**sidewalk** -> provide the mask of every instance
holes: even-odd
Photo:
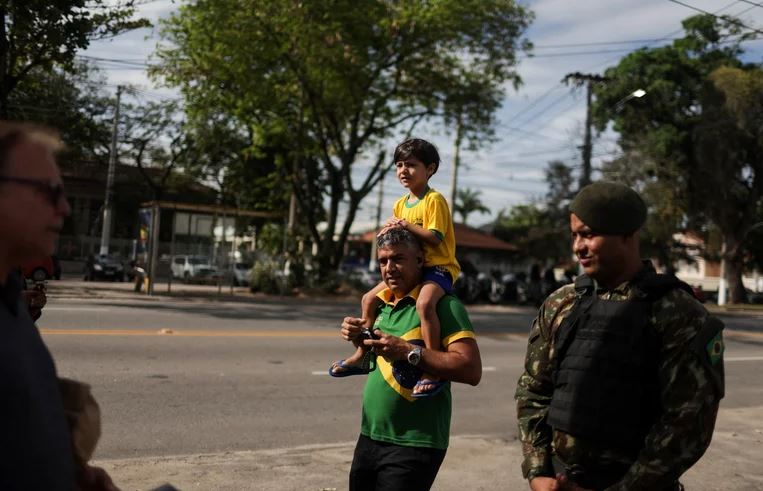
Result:
[[[232,294],[230,286],[224,286],[220,289],[215,285],[185,284],[181,282],[173,282],[169,294],[167,290],[167,283],[156,284],[155,296],[149,296],[144,292],[138,293],[133,290],[134,284],[126,282],[87,282],[79,280],[64,279],[60,281],[51,281],[47,283],[49,299],[56,301],[67,300],[116,300],[158,302],[167,300],[197,302],[201,301],[216,302],[271,303],[299,304],[307,302],[314,303],[317,299],[322,303],[354,306],[360,302],[360,295],[322,295],[312,296],[304,294],[296,295],[271,295],[250,292],[248,287],[234,287]],[[538,311],[535,307],[514,305],[468,304],[469,311],[489,313],[529,313],[533,315]]]
[[[170,292],[167,291],[167,283],[157,283],[154,296],[148,296],[145,292],[137,293],[133,291],[134,283],[124,282],[88,282],[70,279],[48,282],[48,295],[52,300],[73,299],[83,300],[106,299],[130,300],[152,302],[162,301],[168,299],[187,301],[213,301],[263,303],[298,303],[306,301],[314,301],[317,297],[321,302],[341,304],[355,304],[361,295],[309,295],[305,294],[293,295],[268,295],[260,293],[251,293],[247,287],[234,287],[226,286],[187,284],[180,282],[172,282]],[[749,315],[763,317],[763,305],[729,305],[723,306],[707,303],[703,305],[714,315]],[[511,305],[471,304],[467,306],[470,311],[489,313],[536,313],[537,309],[531,306]]]
[[[148,490],[167,482],[182,490],[236,490],[322,491],[347,489],[347,477],[355,442],[344,443],[258,451],[111,460],[95,462],[105,468],[124,491]],[[721,410],[713,441],[705,456],[681,480],[689,491],[746,490],[763,490],[763,470],[760,466],[763,448],[763,407]],[[458,436],[451,438],[451,445],[433,489],[441,491],[484,490],[517,490],[528,489],[520,471],[521,455],[519,442],[481,436]]]

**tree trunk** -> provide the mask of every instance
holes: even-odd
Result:
[[[727,232],[723,236],[724,247],[725,251],[723,259],[725,259],[725,270],[729,291],[729,302],[736,304],[747,303],[747,297],[742,278],[744,270],[744,264],[742,254],[741,242],[733,233]]]

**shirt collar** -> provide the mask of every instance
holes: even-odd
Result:
[[[390,305],[394,305],[394,300],[395,298],[393,293],[388,287],[377,294],[377,297],[381,299],[385,304]],[[402,298],[411,298],[416,302],[422,286],[423,285],[419,284]]]
[[[431,191],[431,189],[427,184],[427,186],[424,191],[420,197],[411,192],[408,193],[408,201],[412,198],[416,198],[417,202],[423,200],[426,195]]]

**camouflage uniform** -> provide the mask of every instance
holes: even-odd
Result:
[[[723,395],[722,360],[723,344],[720,333],[707,344],[697,348],[692,342],[710,316],[704,307],[683,290],[671,290],[653,304],[649,321],[661,342],[659,349],[659,389],[662,412],[648,434],[636,460],[616,450],[552,429],[546,421],[553,392],[552,376],[555,356],[554,336],[563,320],[571,311],[576,299],[575,285],[567,285],[552,293],[541,307],[530,332],[524,372],[519,379],[516,393],[519,433],[524,456],[522,468],[524,477],[528,479],[539,476],[555,476],[551,458],[553,454],[568,465],[623,466],[629,468],[622,479],[607,490],[657,490],[668,488],[701,457],[711,440],[720,399]],[[598,298],[612,300],[629,300],[635,293],[631,284],[626,282],[611,290],[597,289]],[[644,267],[654,270],[647,262]]]

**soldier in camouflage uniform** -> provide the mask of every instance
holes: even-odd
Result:
[[[703,455],[711,440],[719,403],[724,394],[722,323],[708,313],[675,277],[656,274],[650,262],[639,259],[638,231],[646,220],[646,206],[638,194],[626,186],[608,182],[598,182],[583,188],[570,205],[573,249],[585,272],[573,285],[567,285],[552,293],[544,302],[530,332],[524,372],[519,379],[516,394],[519,432],[524,458],[522,470],[532,490],[679,490],[679,477]]]

